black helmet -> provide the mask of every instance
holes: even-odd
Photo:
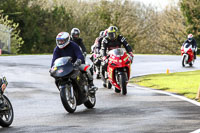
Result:
[[[103,37],[104,35],[104,31],[100,31],[99,36],[99,37]]]
[[[80,30],[77,28],[73,28],[71,31],[71,35],[72,39],[78,39],[80,34]]]

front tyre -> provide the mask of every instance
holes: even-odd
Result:
[[[3,96],[5,107],[1,110],[0,111],[0,126],[4,127],[8,127],[12,124],[14,116],[13,108],[12,107],[11,103],[8,98],[4,95]]]
[[[116,93],[120,93],[122,91],[120,90],[119,89],[115,87],[115,91]]]
[[[186,63],[186,55],[183,55],[182,62],[182,66],[185,67]]]
[[[125,72],[122,72],[119,76],[119,81],[120,87],[122,91],[122,94],[125,95],[127,94],[127,87],[126,80],[127,78]]]
[[[94,107],[96,103],[96,98],[95,94],[90,94],[88,95],[88,99],[84,104],[85,106],[90,109]]]
[[[68,111],[69,113],[73,113],[76,109],[77,105],[76,97],[74,94],[72,98],[71,93],[71,89],[73,90],[72,86],[70,85],[65,85],[65,87],[61,88],[60,93],[61,100],[63,105],[67,112]]]

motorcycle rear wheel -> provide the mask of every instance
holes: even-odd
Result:
[[[120,93],[122,91],[120,90],[119,89],[115,87],[115,91],[116,93]]]
[[[189,63],[190,67],[192,67],[194,63],[194,61],[192,61]]]
[[[8,98],[4,95],[3,94],[4,103],[5,103],[7,107],[4,107],[7,109],[3,110],[0,110],[0,126],[4,127],[8,127],[12,124],[14,116],[13,108],[12,107],[11,103]]]
[[[73,98],[74,99],[70,98],[71,94],[70,89],[69,87],[71,86],[67,85],[66,86],[66,87],[61,89],[60,91],[60,95],[61,99],[63,105],[67,112],[68,111],[70,113],[74,113],[76,109],[77,105],[77,103],[75,93]]]
[[[122,94],[125,95],[127,94],[127,87],[126,80],[127,78],[125,72],[122,72],[119,76],[119,80],[121,91],[122,89]]]
[[[182,66],[185,67],[186,63],[185,58],[186,58],[185,54],[182,59]]]

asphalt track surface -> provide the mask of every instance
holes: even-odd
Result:
[[[27,55],[23,56],[4,56],[0,57],[0,73],[6,76],[9,83],[5,94],[8,96],[13,106],[15,116],[11,127],[7,128],[0,128],[0,133],[36,133],[34,132],[43,133],[94,133],[119,133],[186,133],[191,132],[200,128],[200,107],[191,103],[164,93],[160,93],[150,89],[130,84],[128,86],[128,92],[126,96],[114,93],[113,89],[110,90],[102,87],[102,83],[101,80],[95,80],[95,85],[99,87],[97,94],[97,102],[94,109],[86,109],[84,105],[78,106],[76,112],[72,114],[67,113],[62,105],[58,90],[54,84],[54,79],[48,74],[52,56],[50,55]],[[184,68],[181,65],[181,56],[135,55],[134,63],[132,65],[132,77],[155,73],[165,73],[167,68],[172,72],[187,71],[200,70],[200,62],[197,60],[192,68],[188,67]]]

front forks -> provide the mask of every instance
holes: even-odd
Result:
[[[72,85],[70,85],[70,93],[71,91],[70,95],[70,99],[73,99],[74,97],[74,91]]]
[[[123,71],[121,71],[115,70],[115,78],[118,85],[119,83],[119,78],[121,74],[122,76],[122,73],[125,73],[126,77],[125,81],[128,82],[128,75],[126,69],[124,67]]]
[[[73,88],[71,84],[67,84],[63,85],[60,85],[59,88],[60,90],[65,89],[66,89],[66,90],[68,93],[70,99],[73,99],[74,97],[74,92]]]
[[[189,57],[188,54],[183,54],[182,58],[186,57],[185,58],[185,60],[184,61],[186,65],[188,62]]]

